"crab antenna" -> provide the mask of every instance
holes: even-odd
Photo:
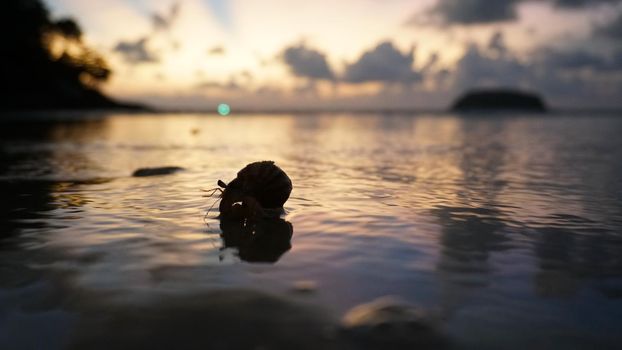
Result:
[[[217,202],[219,202],[219,200],[217,200],[213,202],[211,206],[207,209],[206,213],[203,218],[204,222],[207,223],[206,219],[207,219],[210,212]],[[209,227],[209,224],[208,225]]]
[[[204,190],[203,189],[200,191],[207,192],[212,192],[209,194],[207,194],[202,197],[207,197],[209,198],[215,195],[216,192],[220,191],[221,194],[223,191],[222,189],[218,188],[212,188],[214,189]]]

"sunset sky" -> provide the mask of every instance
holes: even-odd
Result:
[[[383,0],[241,0],[237,1],[211,0],[46,0],[53,17],[72,16],[81,24],[87,42],[107,59],[115,74],[102,88],[111,96],[167,108],[212,109],[218,103],[227,101],[234,109],[275,109],[348,108],[355,109],[400,108],[438,109],[446,107],[454,97],[469,88],[488,86],[519,87],[541,92],[551,105],[559,107],[621,107],[622,100],[622,1],[616,0]]]

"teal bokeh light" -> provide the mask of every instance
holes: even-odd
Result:
[[[229,114],[231,110],[229,105],[224,103],[222,103],[218,105],[217,110],[220,115],[223,116],[229,115]]]

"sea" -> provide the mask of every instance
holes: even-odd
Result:
[[[622,112],[492,113],[314,113],[242,114],[83,112],[4,113],[0,118],[0,349],[468,349],[620,349],[622,342]],[[227,224],[218,219],[218,191],[210,197],[219,180],[229,183],[246,164],[269,159],[289,175],[294,187],[281,218]],[[131,176],[138,168],[180,167],[179,171],[151,176]]]

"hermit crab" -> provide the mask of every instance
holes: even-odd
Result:
[[[237,173],[237,177],[228,184],[219,179],[217,183],[219,187],[206,191],[211,192],[207,197],[211,197],[217,193],[220,194],[219,210],[221,219],[254,219],[279,217],[284,211],[283,206],[290,196],[292,189],[292,182],[285,172],[271,161],[260,161],[249,164]]]

